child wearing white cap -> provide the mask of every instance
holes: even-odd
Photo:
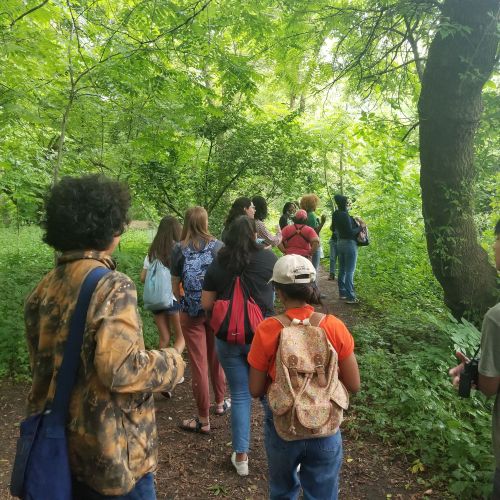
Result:
[[[273,421],[273,414],[264,398],[265,422],[265,446],[268,459],[270,498],[298,498],[301,486],[307,498],[337,499],[339,473],[342,461],[342,442],[340,430],[331,436],[289,441],[282,439],[276,431]],[[312,305],[320,303],[318,290],[313,284],[316,277],[316,271],[311,261],[301,255],[287,255],[277,260],[273,270],[272,281],[279,299],[284,306],[286,317],[295,323],[307,323],[315,311]],[[250,391],[253,397],[265,396],[270,382],[276,379],[276,356],[283,324],[277,318],[267,318],[257,328],[248,357],[250,368]],[[342,321],[334,316],[326,314],[319,323],[332,347],[336,351],[339,369],[338,378],[349,392],[354,393],[358,391],[360,386],[359,370],[354,352],[354,339]],[[297,472],[300,465],[300,478]]]

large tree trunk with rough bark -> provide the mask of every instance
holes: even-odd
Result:
[[[462,317],[465,313],[482,314],[497,299],[495,270],[488,262],[487,253],[477,244],[477,231],[473,220],[475,171],[474,164],[474,136],[478,126],[482,110],[481,91],[494,68],[498,43],[497,26],[500,0],[446,0],[442,5],[442,23],[431,44],[424,73],[419,103],[422,206],[429,255],[433,271],[444,291],[446,303],[456,318]]]

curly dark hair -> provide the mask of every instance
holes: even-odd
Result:
[[[126,225],[129,221],[127,214],[131,201],[128,185],[107,178],[101,175],[89,175],[79,178],[65,177],[57,184],[50,188],[45,198],[45,217],[41,225],[45,231],[43,239],[46,243],[58,251],[81,250],[104,250],[109,247],[114,237],[123,233]]]
[[[252,202],[250,198],[244,197],[238,197],[233,203],[231,207],[227,217],[224,224],[224,228],[228,228],[229,226],[238,216],[245,215],[245,209],[247,209],[251,206]]]
[[[266,199],[261,196],[255,196],[251,199],[254,205],[256,210],[255,213],[255,219],[262,221],[266,219],[268,214],[268,209]]]
[[[217,258],[220,264],[234,274],[241,274],[246,266],[250,263],[252,253],[257,251],[262,247],[257,244],[255,239],[256,231],[255,220],[245,216],[239,216],[229,226],[225,240],[225,246],[220,249],[217,255]]]

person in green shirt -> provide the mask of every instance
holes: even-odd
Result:
[[[481,356],[478,368],[478,373],[477,389],[487,396],[496,396],[492,419],[492,428],[493,448],[496,464],[496,468],[493,481],[493,499],[500,499],[500,302],[488,310],[483,320],[481,335]],[[469,360],[462,352],[456,352],[457,357],[462,361],[459,365],[449,370],[454,385],[458,386],[460,377],[465,365]],[[496,269],[500,272],[500,219],[495,226],[495,241],[494,246]]]
[[[306,224],[315,230],[318,236],[326,220],[326,215],[323,214],[320,219],[315,212],[320,201],[319,197],[315,194],[305,194],[300,201],[300,208],[306,210],[307,216]],[[317,272],[320,262],[321,246],[319,246],[312,255],[312,262]]]

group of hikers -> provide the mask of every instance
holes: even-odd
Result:
[[[164,216],[145,258],[141,278],[145,283],[159,264],[169,272],[172,298],[163,308],[152,308],[159,335],[159,349],[145,350],[134,282],[116,269],[111,256],[127,226],[130,197],[127,186],[99,175],[64,179],[50,189],[45,205],[44,241],[59,253],[57,264],[27,298],[25,309],[26,332],[33,378],[28,401],[28,416],[45,414],[57,397],[67,340],[73,336],[74,311],[81,298],[84,280],[97,268],[107,272],[98,281],[86,310],[76,377],[68,403],[66,427],[73,499],[121,498],[156,498],[153,474],[158,462],[153,392],[172,398],[175,386],[184,380],[185,363],[182,356],[186,346],[197,416],[183,418],[179,425],[186,432],[210,434],[210,409],[216,417],[230,412],[233,450],[230,459],[238,476],[248,476],[252,396],[263,401],[265,447],[268,459],[270,498],[297,498],[302,487],[305,498],[337,498],[339,472],[342,460],[342,442],[339,427],[349,394],[359,391],[360,380],[352,336],[340,318],[315,312],[314,306],[322,303],[316,280],[320,256],[319,234],[327,218],[315,214],[320,199],[314,194],[304,195],[299,203],[286,203],[276,233],[266,228],[267,204],[262,196],[235,199],[226,220],[220,241],[209,233],[207,210],[198,206],[187,209],[182,226],[174,216]],[[332,221],[332,236],[339,259],[338,279],[340,298],[349,303],[357,303],[352,280],[357,254],[357,238],[365,225],[349,216],[347,198],[337,195]],[[275,316],[275,300],[280,302],[284,312]],[[285,254],[278,259],[270,247],[277,247]],[[24,487],[34,484],[27,471]],[[210,382],[215,399],[213,407],[210,400]]]
[[[26,417],[20,424],[20,434],[11,481],[11,494],[29,500],[156,499],[155,481],[158,447],[153,392],[171,398],[176,385],[183,381],[186,365],[182,355],[186,346],[197,415],[185,418],[178,424],[186,432],[210,434],[210,381],[215,399],[213,415],[231,414],[232,450],[230,460],[238,476],[249,475],[251,398],[259,398],[264,408],[264,442],[268,460],[269,497],[273,499],[296,499],[302,488],[304,499],[338,499],[338,483],[342,457],[342,440],[339,428],[351,394],[360,390],[360,379],[353,338],[341,319],[316,312],[314,306],[322,303],[316,280],[319,261],[319,233],[326,220],[315,215],[319,199],[313,193],[286,204],[275,235],[266,228],[267,205],[263,197],[239,198],[232,204],[220,241],[209,233],[207,210],[198,206],[187,209],[182,226],[172,215],[163,218],[146,257],[141,275],[144,285],[144,305],[153,311],[159,335],[159,349],[145,349],[135,283],[117,269],[112,256],[129,221],[130,195],[127,185],[96,175],[77,178],[66,177],[50,188],[45,199],[44,241],[58,252],[57,263],[28,296],[25,305],[25,327],[32,377]],[[480,362],[470,360],[458,352],[461,363],[449,371],[454,383],[467,392],[474,386],[487,395],[497,395],[500,388],[499,304],[488,311],[483,322]],[[366,224],[349,216],[349,202],[344,196],[335,195],[336,209],[332,215],[331,259],[339,258],[338,286],[340,299],[357,304],[352,281],[358,245],[368,244]],[[155,281],[170,294],[163,307],[150,306],[160,303],[146,299],[146,289],[159,268],[169,278]],[[496,403],[493,418],[494,447],[498,462],[500,426]],[[500,220],[495,227],[496,268],[500,271]],[[500,498],[500,468],[496,467],[493,498]],[[278,247],[285,254],[278,259],[270,247]],[[281,305],[283,313],[275,315],[275,301]],[[330,278],[335,280],[335,267],[330,267]]]

